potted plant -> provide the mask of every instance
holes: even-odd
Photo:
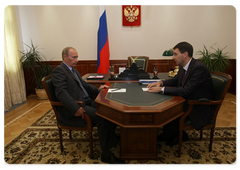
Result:
[[[31,76],[31,81],[34,81],[36,86],[35,90],[38,97],[38,99],[46,99],[48,98],[42,83],[41,81],[43,77],[44,77],[51,74],[52,72],[52,67],[47,63],[43,61],[47,61],[46,60],[43,54],[39,51],[38,47],[33,44],[32,40],[31,39],[31,44],[30,46],[24,43],[24,44],[27,48],[26,47],[26,51],[21,51],[21,57],[20,62],[22,62],[23,67],[30,70],[32,72],[33,76],[32,78]]]
[[[216,51],[213,53],[212,52],[213,62],[214,71],[224,72],[229,70],[230,66],[229,56],[227,54],[228,52],[223,53],[223,50],[227,47],[225,47],[222,49],[216,48],[218,49],[212,48]]]
[[[223,72],[227,71],[230,67],[230,62],[228,58],[230,57],[227,55],[227,51],[225,54],[223,51],[226,47],[225,47],[222,49],[218,48],[216,49],[213,47],[215,44],[214,45],[210,47],[210,48],[214,50],[214,52],[209,52],[211,51],[207,49],[205,45],[204,44],[204,49],[197,52],[197,54],[203,56],[200,58],[200,62],[201,61],[209,68],[210,72],[219,71],[219,72]]]

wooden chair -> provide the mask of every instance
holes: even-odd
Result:
[[[147,72],[149,57],[143,56],[129,56],[128,59],[128,66],[132,66],[131,65],[135,60],[135,62],[137,66],[141,66],[144,71]]]
[[[179,127],[179,143],[178,154],[179,158],[181,156],[182,136],[182,131],[185,130],[190,129],[194,129],[194,127],[192,126],[190,121],[185,120],[186,118],[190,113],[194,105],[215,105],[215,108],[214,115],[208,125],[204,127],[204,128],[200,130],[200,139],[202,139],[202,130],[205,129],[211,129],[210,139],[209,152],[213,151],[212,150],[212,147],[214,131],[215,128],[217,115],[222,103],[231,83],[232,79],[233,78],[229,75],[224,73],[216,72],[212,72],[214,73],[211,73],[213,83],[214,93],[214,100],[203,99],[195,100],[190,100],[188,101],[189,107],[188,109],[181,118],[180,120]]]
[[[57,101],[57,99],[55,95],[55,91],[54,87],[52,83],[52,75],[50,75],[43,78],[42,81],[50,102],[54,111],[57,121],[57,126],[59,130],[59,135],[61,152],[63,152],[62,135],[62,130],[64,129],[69,130],[69,136],[71,140],[71,131],[74,130],[84,131],[88,131],[89,135],[90,151],[90,157],[93,158],[93,148],[92,131],[92,125],[90,117],[85,113],[84,114],[85,120],[87,124],[86,126],[82,127],[76,127],[68,126],[61,124],[59,119],[58,114],[57,107],[62,106],[64,105],[62,103]],[[77,102],[81,107],[83,103],[79,101],[80,102]]]

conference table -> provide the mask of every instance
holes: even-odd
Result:
[[[120,148],[120,158],[124,160],[137,160],[142,159],[146,160],[157,159],[157,129],[165,125],[171,121],[175,119],[184,114],[183,109],[183,102],[185,101],[182,97],[178,96],[165,95],[161,93],[151,93],[144,91],[147,86],[139,83],[138,81],[110,81],[101,79],[103,80],[95,80],[95,85],[103,83],[111,87],[108,89],[103,89],[96,98],[97,108],[96,114],[120,126],[120,133],[121,137]],[[84,79],[90,75],[85,75]],[[86,81],[90,83],[87,79]],[[93,80],[91,80],[93,84]]]

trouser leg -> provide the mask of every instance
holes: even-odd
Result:
[[[163,134],[166,140],[166,141],[170,141],[178,137],[179,129],[179,122],[180,118],[178,118],[174,120],[164,126],[163,127]]]
[[[87,106],[87,105],[83,107],[86,112],[89,116],[91,118],[92,124],[99,124],[98,129],[99,140],[102,152],[104,155],[108,156],[110,153],[109,149],[112,147],[113,143],[116,139],[115,129],[115,125],[107,120],[100,117],[95,114],[96,113],[96,109],[95,107]]]

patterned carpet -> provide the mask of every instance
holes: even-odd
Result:
[[[72,140],[70,140],[67,131],[63,131],[63,137],[64,153],[61,153],[55,116],[52,110],[49,110],[48,112],[17,137],[5,146],[5,161],[10,164],[101,164],[100,156],[101,154],[97,131],[95,128],[93,129],[94,149],[94,159],[89,159],[89,150],[88,133],[77,131],[72,131]],[[158,156],[158,160],[136,160],[126,161],[130,164],[231,164],[235,162],[236,158],[236,128],[216,128],[214,136],[213,148],[212,152],[208,152],[209,138],[210,131],[204,129],[203,139],[199,140],[199,132],[195,130],[187,131],[189,135],[190,141],[183,142],[182,149],[182,156],[178,159],[177,154],[178,146],[169,147],[162,142],[158,143],[157,148]],[[119,144],[116,148],[112,148],[112,152],[119,157],[120,148]],[[119,133],[119,127],[116,132]],[[158,132],[161,133],[161,128]]]

